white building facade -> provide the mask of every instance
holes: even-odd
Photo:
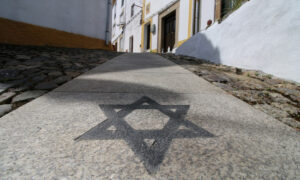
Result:
[[[73,47],[79,47],[97,49],[110,49],[109,46],[111,38],[111,14],[112,0],[0,0],[0,21],[1,25],[0,32],[3,36],[0,36],[0,42],[5,43],[19,44],[36,45],[47,45]],[[12,36],[17,36],[18,38],[10,37]],[[4,34],[8,32],[11,34]]]
[[[112,43],[118,51],[129,52],[168,52],[173,51],[194,34],[200,31],[204,30],[216,20],[216,4],[218,0],[140,0],[113,0],[112,21]]]
[[[115,46],[116,50],[124,52],[140,52],[141,32],[141,23],[143,0],[117,0],[113,1],[112,16],[112,41]]]

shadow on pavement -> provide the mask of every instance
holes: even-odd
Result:
[[[107,119],[80,136],[75,139],[76,141],[87,140],[108,140],[121,139],[125,140],[134,153],[143,161],[145,167],[150,174],[155,173],[158,169],[160,164],[163,162],[165,154],[168,150],[171,143],[174,138],[195,138],[199,137],[204,138],[210,138],[215,136],[207,131],[199,127],[196,124],[184,119],[189,109],[189,105],[161,105],[149,97],[144,96],[131,104],[125,105],[116,104],[114,105],[100,104],[99,106],[106,116]],[[133,128],[130,124],[126,122],[125,117],[137,109],[156,109],[170,118],[167,123],[162,129],[154,130],[142,130]],[[153,139],[153,143],[149,144],[145,143],[144,139]],[[186,127],[186,129],[179,129],[180,125]],[[110,130],[113,126],[116,130]],[[137,121],[142,120],[137,118]]]

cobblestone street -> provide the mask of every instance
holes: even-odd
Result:
[[[229,66],[213,64],[203,60],[184,56],[177,56],[170,54],[160,54],[164,57],[182,66],[192,72],[224,90],[229,93],[273,117],[286,124],[299,130],[300,130],[300,84],[295,82],[287,81],[259,71],[241,69]]]
[[[120,54],[118,53],[109,51],[99,50],[73,49],[65,48],[43,47],[3,45],[0,45],[0,117],[7,113],[36,98],[71,80],[81,74],[101,64]]]

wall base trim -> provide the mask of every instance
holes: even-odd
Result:
[[[179,47],[189,39],[189,38],[182,40],[178,42],[177,47]]]
[[[0,18],[0,43],[22,45],[47,46],[65,47],[72,48],[100,49],[109,50],[113,50],[112,44],[106,45],[105,40],[89,37],[82,35],[67,32],[53,29],[34,25],[26,23],[11,20],[3,18]]]

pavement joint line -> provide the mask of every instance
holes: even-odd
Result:
[[[169,94],[173,95],[180,94],[206,94],[204,93],[169,93],[171,92],[167,93],[161,93],[145,92],[104,92],[88,91],[59,91],[53,90],[55,91],[51,91],[51,93],[68,93],[72,94],[72,93],[76,94],[77,93],[98,94]]]
[[[192,74],[190,73],[186,72],[188,73],[183,73],[169,72],[133,72],[130,70],[128,71],[120,71],[120,73],[124,73],[137,74],[159,74],[157,75],[162,74]],[[113,72],[108,72],[98,73],[101,74],[114,73],[116,72],[111,71]],[[85,74],[88,75],[90,74]],[[135,71],[134,69],[133,71]]]

